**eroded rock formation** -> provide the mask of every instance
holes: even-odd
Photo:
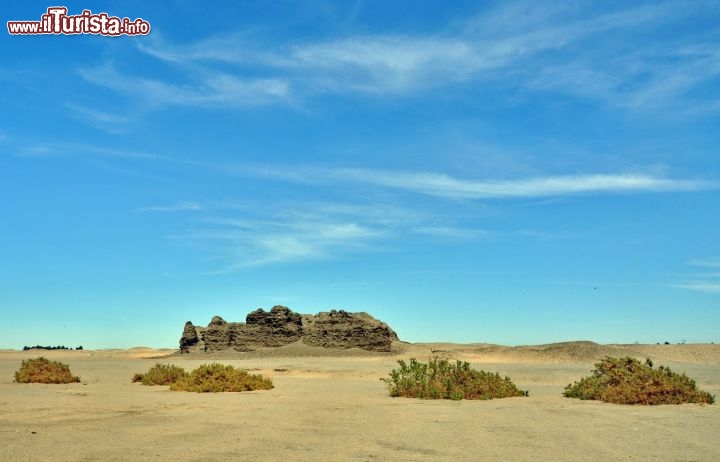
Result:
[[[207,327],[194,326],[189,320],[185,325],[180,341],[181,354],[196,351],[212,352],[233,349],[237,351],[251,351],[261,348],[285,346],[299,341],[307,345],[330,348],[359,348],[372,351],[391,351],[392,342],[399,340],[396,333],[386,324],[365,313],[349,313],[342,310],[334,310],[313,315],[301,315],[283,306],[275,306],[269,312],[259,309],[248,314],[245,323],[229,322],[218,316],[214,316]]]
[[[390,351],[391,342],[398,339],[394,331],[390,329],[388,325],[363,312],[359,313],[349,313],[342,310],[332,310],[328,312],[322,312],[307,319],[303,341],[307,345],[335,348],[343,348],[356,347],[367,350],[382,351]]]

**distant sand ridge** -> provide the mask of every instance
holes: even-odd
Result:
[[[228,322],[219,316],[214,316],[207,327],[194,326],[189,320],[185,325],[180,340],[180,353],[233,351],[242,352],[251,352],[258,349],[282,347],[298,343],[313,347],[341,349],[357,348],[368,351],[391,352],[393,343],[398,341],[398,336],[388,325],[363,312],[351,313],[340,310],[333,310],[312,315],[296,313],[284,306],[275,306],[268,312],[260,308],[248,314],[245,323]]]

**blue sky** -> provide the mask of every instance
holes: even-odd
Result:
[[[2,36],[0,82],[0,308],[4,326],[0,349],[40,343],[96,348],[137,346],[175,347],[185,320],[205,325],[214,314],[240,322],[252,309],[282,304],[304,314],[337,308],[368,312],[390,324],[404,340],[529,344],[584,339],[600,342],[720,342],[720,28],[716,1],[588,2],[469,2],[363,1],[211,2],[85,2],[65,3],[71,15],[86,9],[150,22],[152,29],[148,36]],[[3,20],[38,20],[51,4],[29,1],[3,7]]]

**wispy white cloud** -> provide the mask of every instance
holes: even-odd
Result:
[[[164,175],[165,171],[156,175],[147,169],[147,162],[172,162],[179,163],[175,159],[165,156],[142,150],[122,149],[97,145],[78,143],[50,142],[46,143],[26,142],[13,139],[3,150],[13,157],[39,160],[44,158],[56,160],[67,158],[80,159],[91,166],[119,175],[165,183],[169,181]]]
[[[201,218],[203,225],[173,236],[173,239],[201,246],[215,255],[223,262],[218,272],[228,272],[250,267],[344,257],[357,253],[390,251],[402,241],[414,238],[438,239],[453,243],[520,235],[542,240],[567,238],[570,234],[568,230],[554,233],[540,230],[487,230],[480,227],[476,217],[466,222],[456,221],[461,218],[453,214],[454,219],[445,219],[441,211],[425,209],[421,211],[388,204],[358,204],[315,202],[287,205],[269,209],[249,208],[247,204],[230,204],[222,202],[212,204],[218,214]],[[316,182],[350,181],[346,170],[290,169],[286,171],[265,167],[259,169],[263,175],[282,180]],[[533,187],[521,187],[526,184],[521,181],[504,185],[511,190],[521,189],[523,196],[548,194],[546,190]],[[465,187],[459,194],[454,187],[441,193],[434,187],[431,193],[446,198],[469,198]],[[640,189],[667,190],[668,184],[653,182],[640,182]],[[502,194],[494,190],[492,194],[473,192],[471,197],[515,197],[516,193]],[[426,184],[412,182],[409,191],[426,193]],[[554,186],[552,192],[569,190],[572,195],[589,188],[558,188]],[[396,172],[385,172],[384,176],[404,179]],[[615,191],[616,184],[611,181],[608,187],[598,189]],[[591,190],[597,190],[598,186],[591,182]],[[626,189],[625,183],[620,182],[621,190]],[[258,172],[251,168],[243,173]]]
[[[700,292],[709,293],[720,293],[720,273],[716,272],[703,272],[689,275],[683,283],[674,285],[674,287]],[[711,270],[720,269],[720,258],[714,258],[695,259],[687,262],[688,265],[696,268],[709,269]]]
[[[281,168],[250,166],[240,166],[234,169],[230,168],[226,170],[239,174],[263,176],[286,181],[305,183],[327,184],[351,182],[372,185],[384,188],[402,190],[424,195],[452,199],[532,198],[537,197],[566,196],[582,194],[637,193],[684,191],[695,191],[716,187],[711,183],[699,180],[674,179],[643,173],[597,174],[544,176],[538,177],[507,180],[488,180],[460,178],[441,173],[396,171],[352,168],[315,168],[311,167]]]
[[[356,204],[321,202],[300,203],[226,207],[215,202],[198,221],[200,225],[170,236],[172,240],[196,247],[213,256],[218,268],[211,272],[228,272],[250,267],[328,259],[340,259],[363,253],[390,252],[397,250],[399,241],[407,243],[411,240],[421,243],[431,239],[435,242],[439,240],[454,243],[486,238],[490,233],[479,229],[471,223],[459,224],[435,212],[417,210],[379,203]]]
[[[443,238],[449,238],[453,241],[460,240],[469,240],[486,238],[492,235],[494,233],[480,229],[464,228],[455,226],[439,225],[428,225],[426,226],[420,226],[413,229],[413,232],[421,234]]]
[[[647,175],[620,174],[616,175],[601,174],[565,176],[556,176],[504,181],[488,181],[459,179],[444,174],[383,172],[358,170],[340,172],[341,176],[386,187],[407,190],[427,195],[457,199],[470,199],[557,196],[581,194],[607,193],[683,191],[701,189],[706,186],[701,182],[660,178]]]
[[[13,150],[13,155],[20,157],[26,157],[30,158],[35,157],[42,157],[56,155],[59,153],[58,149],[52,146],[48,145],[32,145],[28,146],[24,146]]]
[[[519,2],[499,9],[474,20],[462,30],[452,30],[430,35],[373,35],[342,38],[326,42],[304,44],[292,47],[285,56],[274,60],[277,66],[297,69],[322,70],[322,77],[315,82],[332,90],[344,89],[378,93],[403,93],[472,80],[491,80],[504,79],[508,76],[534,75],[548,63],[537,58],[550,52],[566,51],[582,39],[615,30],[636,27],[645,23],[660,21],[667,13],[667,8],[654,6],[631,8],[620,12],[604,14],[588,19],[562,16],[563,9],[538,7],[526,2]],[[522,21],[528,17],[543,18],[543,21]]]
[[[557,91],[610,102],[614,105],[636,110],[672,108],[685,114],[716,110],[720,101],[711,95],[700,98],[690,96],[691,92],[720,77],[720,55],[712,45],[703,45],[690,52],[684,43],[650,47],[625,54],[599,57],[589,51],[571,62],[548,63],[526,82],[528,89]]]
[[[143,180],[148,180],[161,183],[171,183],[171,180],[161,175],[151,173],[146,170],[139,168],[131,168],[126,166],[119,162],[112,162],[100,157],[91,157],[86,160],[89,164],[95,167],[109,172],[113,174],[125,176]]]
[[[510,67],[538,53],[561,48],[583,37],[616,29],[626,28],[661,18],[665,8],[646,6],[598,16],[589,20],[562,17],[561,13],[567,9],[547,7],[537,8],[530,3],[518,2],[468,21],[465,27],[424,35],[381,34],[341,37],[325,41],[295,44],[277,49],[257,49],[242,35],[235,34],[211,37],[182,47],[165,44],[157,40],[153,43],[141,42],[138,46],[140,50],[154,57],[175,63],[206,62],[217,61],[242,65],[255,65],[268,69],[296,71],[295,79],[308,78],[327,87],[376,92],[400,92],[466,80],[488,70]],[[523,21],[524,18],[544,18],[544,21]],[[302,71],[312,71],[310,75]]]
[[[184,201],[180,201],[170,205],[153,206],[137,208],[134,212],[169,212],[192,211],[199,211],[203,209],[201,205],[195,202]]]
[[[150,152],[125,149],[110,148],[106,147],[87,144],[75,143],[14,143],[11,152],[18,157],[67,157],[78,156],[102,158],[112,158],[146,160],[162,160],[167,158]]]
[[[697,273],[693,275],[696,278],[715,278],[720,279],[720,272],[707,272],[705,273]]]
[[[520,2],[503,8],[514,22],[523,16],[543,18],[539,21],[531,21],[524,27],[529,33],[514,36],[512,40],[520,44],[524,36],[542,48],[543,44],[553,44],[556,53],[541,53],[538,58],[524,59],[526,74],[519,78],[524,88],[531,91],[546,90],[603,100],[615,105],[637,110],[667,108],[686,111],[717,108],[718,99],[712,97],[690,98],[687,93],[720,75],[720,63],[713,33],[696,32],[690,35],[679,34],[661,38],[655,32],[660,29],[669,27],[676,20],[686,20],[694,15],[701,15],[710,5],[705,1],[688,8],[681,2],[658,2],[605,14],[589,19],[575,19],[565,13],[574,9],[565,4],[559,9]],[[642,39],[636,35],[639,30],[645,31],[648,38]],[[511,23],[506,23],[507,30],[515,30]],[[488,28],[490,21],[482,22]]]
[[[134,119],[126,115],[108,112],[75,104],[68,104],[66,106],[87,123],[95,128],[99,128],[111,133],[122,133],[126,131],[128,125],[132,123]]]
[[[713,268],[720,268],[720,258],[708,258],[704,259],[695,259],[688,262],[689,265],[698,267]]]
[[[80,72],[90,82],[127,93],[142,93],[158,104],[179,105],[212,105],[223,104],[240,106],[297,101],[315,94],[361,93],[405,95],[467,82],[483,82],[503,85],[509,82],[516,90],[529,92],[550,91],[603,100],[615,105],[636,109],[670,106],[686,108],[716,108],[720,103],[717,98],[688,98],[691,90],[720,75],[716,38],[699,33],[688,37],[665,38],[659,43],[638,33],[643,31],[653,38],[653,32],[679,19],[701,14],[702,7],[688,8],[681,2],[662,2],[598,12],[561,3],[545,3],[541,6],[529,1],[503,2],[499,7],[430,33],[384,33],[343,36],[317,41],[298,41],[268,45],[266,41],[241,34],[216,35],[183,45],[169,43],[158,38],[137,43],[139,50],[149,56],[183,68],[190,80],[187,84],[123,75],[107,67]]]
[[[476,49],[464,40],[432,37],[383,36],[365,36],[338,40],[333,42],[312,44],[294,48],[284,66],[301,73],[298,78],[315,91],[357,91],[371,93],[402,93],[464,81],[482,69],[490,69],[497,66],[496,57],[484,54],[478,54]]]
[[[190,43],[174,43],[166,39],[164,34],[160,31],[149,36],[144,40],[134,43],[137,50],[156,59],[170,63],[185,64],[204,61],[238,63],[245,62],[257,62],[259,57],[252,51],[257,49],[257,41],[246,39],[243,33],[236,32],[229,34],[207,36]]]
[[[243,78],[217,71],[205,71],[196,76],[194,80],[187,84],[173,83],[154,78],[139,77],[122,74],[109,64],[94,68],[83,68],[78,70],[79,75],[90,83],[111,89],[134,98],[150,108],[165,106],[201,106],[208,107],[239,106],[244,107],[289,100],[288,81],[276,78]]]
[[[708,293],[720,293],[720,282],[699,281],[695,282],[691,282],[683,284],[678,284],[673,287],[675,287],[694,291]]]
[[[294,216],[290,213],[279,213],[275,211],[268,216],[264,216],[240,219],[223,217],[213,217],[202,220],[210,226],[191,229],[184,233],[172,235],[172,239],[196,244],[204,247],[216,255],[223,263],[218,272],[227,272],[249,267],[280,263],[333,258],[350,253],[371,250],[372,244],[386,236],[388,230],[369,222],[364,222],[344,220],[340,217],[315,213],[310,209],[306,209],[301,217]]]
[[[553,231],[531,230],[521,230],[516,233],[522,236],[524,236],[541,240],[554,240],[565,239],[569,237],[572,233],[566,230],[551,232]]]

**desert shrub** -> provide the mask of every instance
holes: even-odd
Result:
[[[182,377],[186,376],[187,374],[183,368],[173,365],[161,364],[157,363],[144,374],[137,373],[133,376],[132,381],[133,383],[140,382],[144,385],[152,386],[157,385],[170,385]]]
[[[451,364],[447,359],[440,359],[435,357],[426,364],[413,359],[408,363],[403,360],[397,361],[400,367],[391,371],[388,378],[379,379],[387,383],[391,397],[409,397],[427,399],[488,399],[521,396],[528,396],[528,392],[518,389],[508,377],[502,377],[497,373],[493,373],[472,369],[468,362],[457,361]]]
[[[80,378],[72,375],[68,365],[55,361],[51,361],[43,357],[39,357],[22,361],[20,369],[14,373],[15,381],[19,383],[35,383],[58,384],[71,383],[80,382]]]
[[[679,374],[671,371],[669,367],[660,366],[655,370],[652,363],[649,359],[643,364],[637,360],[629,357],[617,358],[607,357],[596,364],[591,376],[586,377],[566,387],[563,396],[588,400],[598,400],[618,404],[638,404],[647,405],[693,403],[706,403],[711,405],[714,401],[714,397],[708,393],[697,389],[695,382],[684,374]]]
[[[257,390],[267,390],[273,388],[272,381],[257,374],[251,374],[244,370],[240,369],[235,369],[233,366],[214,363],[209,365],[205,364],[199,367],[170,385],[170,390],[197,392],[237,392]]]

